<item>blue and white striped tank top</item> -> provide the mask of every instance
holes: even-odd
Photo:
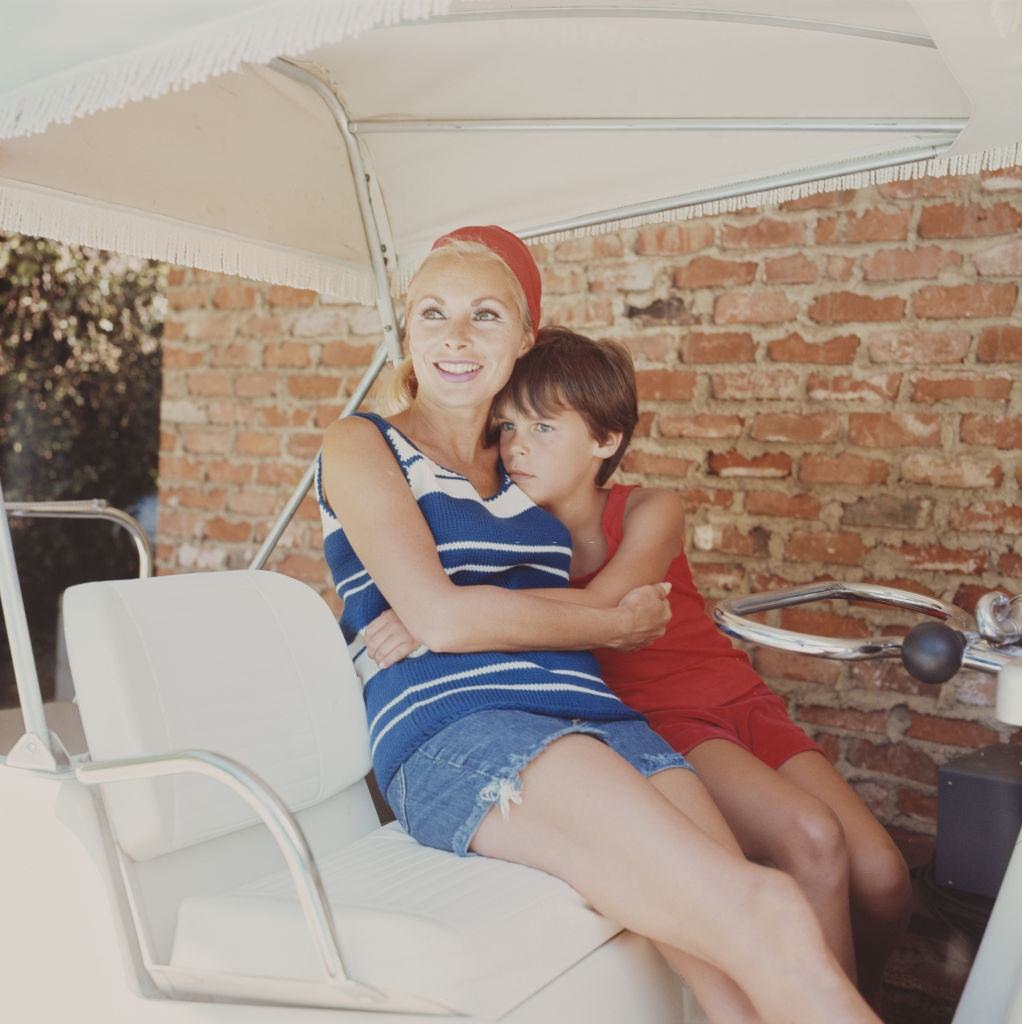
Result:
[[[601,721],[642,718],[605,687],[594,658],[589,652],[465,653],[421,652],[381,671],[366,653],[360,630],[389,607],[352,548],[323,492],[320,462],[316,474],[316,491],[324,533],[324,552],[337,590],[344,602],[340,624],[364,689],[374,767],[383,793],[397,769],[427,739],[461,717],[487,709],[514,709],[555,716]],[[571,553],[569,532],[558,520],[532,503],[504,472],[499,492],[484,500],[466,478],[434,463],[388,422],[375,414],[359,413],[382,431],[432,532],[443,569],[456,585],[488,584],[513,589],[567,587]]]

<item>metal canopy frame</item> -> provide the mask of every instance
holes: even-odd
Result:
[[[315,91],[327,106],[343,139],[350,162],[377,291],[377,301],[384,337],[340,417],[356,411],[385,365],[400,359],[400,329],[390,290],[387,242],[390,234],[381,203],[374,202],[373,191],[379,192],[367,154],[359,142],[359,136],[389,132],[512,131],[620,131],[825,132],[848,131],[932,135],[936,141],[919,147],[690,192],[524,228],[517,233],[525,240],[683,210],[696,205],[938,157],[949,149],[968,120],[960,117],[928,118],[771,118],[749,117],[720,118],[450,119],[352,120],[339,96],[311,65],[279,57],[268,64],[273,70]],[[489,8],[427,17],[429,23],[550,18],[661,18],[754,25],[881,40],[902,45],[937,48],[928,35],[814,20],[710,9],[680,10],[651,4],[639,5],[612,4],[585,8],[551,5],[513,9]],[[42,751],[27,768],[59,771],[46,723],[2,494],[0,488],[0,597],[11,646],[18,692],[27,735],[21,739]],[[317,453],[249,565],[253,569],[263,568],[314,479]]]

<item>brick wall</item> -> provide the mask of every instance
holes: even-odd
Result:
[[[545,319],[627,342],[637,363],[644,416],[622,477],[680,491],[689,506],[688,547],[698,582],[710,599],[831,578],[882,582],[971,606],[987,588],[1022,592],[1022,237],[1022,168],[973,177],[923,180],[828,194],[757,210],[535,247],[546,281]],[[172,271],[166,331],[158,561],[163,572],[244,567],[380,340],[374,309],[327,303],[312,293],[259,285],[181,269]],[[993,679],[969,672],[936,692],[913,682],[897,663],[867,662],[850,665],[758,650],[755,663],[882,819],[925,847],[934,824],[936,767],[967,749],[1013,737],[992,716]],[[837,604],[771,613],[770,621],[795,629],[854,638],[905,630],[915,619],[897,613]],[[270,565],[310,582],[336,605],[320,555],[317,512],[307,498]]]

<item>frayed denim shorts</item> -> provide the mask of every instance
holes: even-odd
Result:
[[[626,720],[603,722],[554,717],[517,710],[489,710],[474,713],[449,725],[427,741],[401,765],[387,788],[386,799],[400,823],[419,843],[465,856],[475,833],[490,808],[497,803],[506,817],[512,803],[522,802],[520,772],[556,739],[572,733],[590,734],[606,743],[645,777],[673,768],[695,769],[642,720]]]

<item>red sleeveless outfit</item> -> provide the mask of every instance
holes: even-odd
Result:
[[[605,648],[595,651],[604,680],[621,699],[647,717],[651,727],[683,755],[708,739],[724,739],[744,747],[773,769],[794,755],[807,750],[823,750],[790,720],[783,703],[766,685],[752,667],[746,654],[732,646],[705,612],[704,600],[695,587],[686,557],[682,552],[673,560],[664,579],[673,585],[669,599],[672,616],[665,635],[641,651],[623,652]],[[613,557],[621,543],[626,502],[635,485],[613,485],[601,521],[607,544],[607,557],[599,569],[570,581],[573,587],[584,588]]]

